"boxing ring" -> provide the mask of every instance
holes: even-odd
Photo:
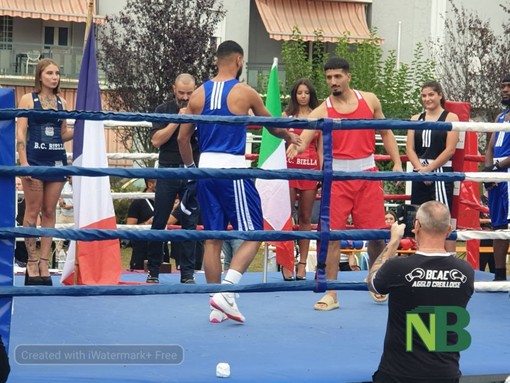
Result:
[[[338,128],[417,129],[467,130],[474,129],[471,124],[392,121],[345,121],[250,117],[208,117],[208,121],[235,124],[249,122],[253,125],[323,129],[324,135],[324,171],[237,169],[109,169],[68,166],[64,168],[18,167],[3,163],[0,167],[0,181],[14,183],[12,177],[38,174],[151,178],[197,178],[201,177],[287,179],[314,179],[323,181],[321,230],[317,232],[266,232],[191,231],[176,230],[155,232],[148,230],[47,229],[0,227],[0,243],[9,245],[15,237],[32,237],[49,236],[85,241],[118,238],[134,240],[225,239],[273,240],[320,239],[317,274],[308,273],[306,282],[282,282],[280,273],[269,273],[267,283],[261,283],[261,273],[246,273],[240,285],[206,285],[203,274],[196,275],[197,285],[180,285],[178,274],[160,274],[160,286],[149,285],[24,287],[21,277],[1,279],[0,302],[12,299],[12,323],[10,327],[9,352],[12,371],[8,382],[183,382],[206,382],[216,379],[216,365],[220,362],[230,363],[232,382],[288,382],[304,381],[339,382],[369,382],[380,361],[386,325],[387,305],[377,305],[367,295],[366,272],[341,272],[337,282],[326,282],[324,268],[327,240],[360,240],[389,238],[388,230],[363,230],[329,231],[330,186],[333,180],[366,179],[400,181],[434,180],[457,181],[502,181],[506,176],[493,173],[420,174],[387,172],[370,173],[360,172],[347,173],[331,171],[331,131]],[[472,346],[460,354],[464,382],[503,381],[510,373],[510,304],[507,283],[498,284],[503,292],[481,292],[492,278],[491,274],[476,272],[477,290],[467,307],[472,320],[467,328],[472,337]],[[0,119],[7,120],[20,116],[42,116],[96,120],[174,122],[178,123],[204,121],[205,117],[148,114],[67,112],[0,109]],[[219,325],[208,322],[208,292],[233,291],[242,293],[237,302],[248,320],[242,325],[229,320]],[[310,291],[322,292],[328,289],[338,289],[341,309],[330,312],[313,311],[312,306],[318,297]],[[509,232],[456,231],[452,235],[452,239],[509,238]],[[122,274],[122,282],[144,282],[144,274]],[[502,130],[502,124],[479,124],[486,131]],[[3,267],[10,255],[11,275],[13,256],[2,248]],[[54,276],[54,285],[60,281]]]

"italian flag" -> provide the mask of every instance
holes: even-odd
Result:
[[[269,180],[257,179],[256,186],[260,195],[261,199],[265,230],[290,231],[292,226],[289,184],[288,180]],[[285,142],[281,139],[274,136],[265,128],[263,128],[258,167],[262,169],[287,169]],[[269,78],[266,102],[266,107],[273,117],[281,117],[282,112],[279,87],[278,74],[278,59],[275,57]],[[290,270],[294,270],[294,247],[292,241],[285,241],[281,242],[266,242],[276,246],[276,259],[279,264]]]

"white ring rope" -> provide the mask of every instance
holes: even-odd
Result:
[[[486,132],[510,131],[510,123],[481,122],[463,122],[457,121],[459,122],[451,122],[452,126],[452,131],[464,132],[466,131],[488,133]]]
[[[111,192],[112,199],[128,199],[132,200],[137,199],[143,199],[145,198],[154,199],[155,195],[154,191],[150,193],[140,192]],[[67,193],[63,193],[59,196],[62,198],[69,198],[69,199],[73,197],[73,194]],[[17,192],[19,196],[20,197],[25,196],[24,195],[23,191],[19,191]]]
[[[456,230],[457,236],[457,241],[464,241],[476,239],[493,239],[510,240],[510,230],[499,230],[495,231],[477,230]]]
[[[476,292],[506,292],[510,291],[510,281],[480,281],[474,283],[474,287]]]

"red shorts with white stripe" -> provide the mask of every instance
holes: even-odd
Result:
[[[384,196],[382,181],[353,180],[351,181],[333,181],[331,192],[330,224],[331,230],[345,230],[348,218],[352,213],[352,220],[353,224],[356,229],[381,229],[387,227],[385,223]],[[377,171],[376,167],[365,171]]]

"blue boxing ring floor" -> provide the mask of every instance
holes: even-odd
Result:
[[[246,324],[240,324],[230,320],[218,324],[209,323],[208,294],[190,294],[123,296],[50,296],[14,298],[9,356],[12,370],[8,382],[204,382],[217,381],[216,366],[219,362],[229,363],[231,370],[230,382],[369,382],[379,363],[386,326],[387,304],[375,304],[366,291],[339,291],[340,309],[329,312],[313,311],[313,303],[322,296],[309,291],[290,292],[242,293],[237,301],[240,309],[246,317]],[[471,322],[467,329],[473,337],[470,349],[461,353],[461,368],[466,382],[488,382],[503,381],[510,373],[510,301],[508,293],[475,293],[468,306]],[[68,365],[49,360],[35,362],[15,354],[15,349],[29,345],[77,345],[178,345],[182,347],[184,358],[180,364],[163,363],[150,365],[130,363],[103,365],[77,362]],[[340,272],[340,281],[362,281],[367,272]],[[262,273],[246,273],[241,283],[261,283]],[[161,274],[161,284],[179,283],[179,274]],[[123,281],[144,281],[145,274],[123,274]],[[281,274],[269,272],[268,282],[281,282]],[[493,275],[477,272],[476,280],[491,280]],[[204,274],[196,274],[197,283],[204,284]],[[23,283],[21,276],[16,278],[16,286]],[[54,277],[54,283],[58,284],[59,277]]]

